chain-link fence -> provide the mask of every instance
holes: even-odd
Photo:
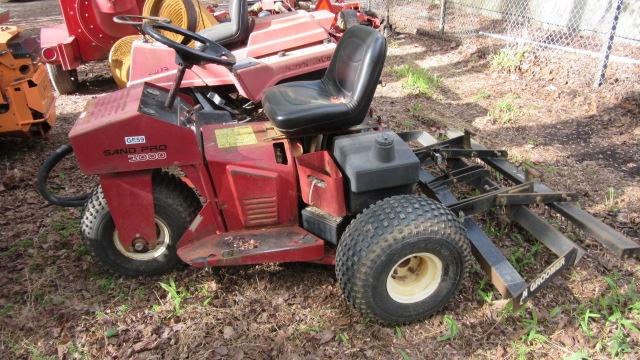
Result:
[[[503,40],[514,46],[525,46],[536,49],[568,51],[598,59],[599,63],[593,76],[595,87],[602,84],[609,61],[640,65],[640,0],[367,0],[365,5],[387,19],[397,32],[415,32],[419,30],[461,36],[486,36]]]

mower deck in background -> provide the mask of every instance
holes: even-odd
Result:
[[[82,172],[100,177],[100,186],[85,203],[81,223],[82,234],[96,258],[108,268],[126,276],[157,275],[173,270],[181,263],[204,267],[290,262],[334,264],[339,285],[350,304],[362,314],[385,324],[401,324],[421,320],[437,312],[450,301],[463,282],[475,257],[501,294],[519,307],[580,259],[584,251],[528,206],[545,206],[578,226],[619,256],[639,256],[640,246],[575,206],[576,194],[553,191],[536,179],[536,171],[523,172],[506,160],[507,151],[485,148],[474,142],[468,132],[439,142],[425,132],[396,133],[382,128],[370,115],[370,107],[386,58],[386,40],[380,32],[358,24],[346,31],[323,78],[315,81],[295,81],[268,88],[261,97],[266,121],[233,122],[224,113],[207,111],[191,93],[180,90],[185,73],[192,67],[211,64],[232,69],[240,65],[233,52],[207,38],[169,24],[145,22],[143,32],[176,52],[177,75],[170,90],[151,83],[139,84],[92,100],[68,134]],[[559,257],[528,284],[471,216],[495,208],[504,209],[511,218]],[[193,48],[167,38],[170,32],[201,44]],[[462,198],[461,184],[474,189],[477,195]],[[502,173],[503,180],[498,182],[492,173]]]
[[[18,27],[2,25],[0,29],[0,93],[2,97],[0,101],[0,136],[12,135],[22,136],[43,135],[49,131],[56,121],[55,100],[45,66],[33,60],[37,57],[36,43],[34,39],[23,38]],[[0,8],[0,21],[9,19],[9,12]]]

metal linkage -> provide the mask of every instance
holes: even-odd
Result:
[[[470,132],[439,142],[424,131],[398,134],[407,142],[416,142],[423,146],[414,150],[424,166],[435,164],[445,175],[435,176],[425,169],[421,170],[419,183],[424,192],[439,200],[451,210],[462,217],[475,256],[494,285],[505,298],[512,298],[514,306],[521,306],[553,279],[575,263],[584,255],[585,251],[550,224],[526,207],[533,204],[543,204],[574,223],[580,228],[592,234],[599,241],[618,255],[623,256],[638,254],[640,246],[571,203],[577,199],[577,194],[568,192],[555,192],[535,179],[543,175],[534,169],[524,172],[506,160],[507,151],[488,149],[472,141]],[[490,239],[470,216],[496,207],[504,207],[508,216],[559,257],[528,284]],[[449,187],[463,182],[482,193],[459,201]],[[507,187],[502,186],[494,181],[489,170],[483,165],[470,163],[464,159],[480,160],[501,174],[515,185]]]

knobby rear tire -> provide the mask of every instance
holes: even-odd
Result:
[[[387,325],[404,324],[422,320],[440,310],[455,294],[461,285],[472,262],[471,250],[463,225],[444,205],[423,196],[413,195],[399,195],[382,200],[363,211],[347,228],[341,239],[337,249],[336,264],[336,275],[343,294],[351,305],[362,314]],[[441,264],[441,275],[430,294],[420,300],[413,302],[401,302],[394,300],[388,283],[394,269],[398,268],[404,259],[418,254],[429,254]]]

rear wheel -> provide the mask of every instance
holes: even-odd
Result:
[[[60,64],[47,64],[47,68],[49,75],[51,81],[54,88],[59,94],[64,95],[75,93],[77,91],[79,82],[78,79],[77,70],[74,69],[70,70],[64,70]]]
[[[385,324],[402,324],[421,320],[440,310],[455,294],[463,280],[471,261],[471,253],[464,228],[455,216],[443,205],[425,197],[414,195],[401,195],[382,200],[367,209],[350,224],[342,237],[337,249],[336,272],[339,283],[346,298],[363,315],[372,317]]]
[[[157,244],[153,249],[140,249],[140,251],[131,251],[124,248],[121,244],[105,198],[101,188],[94,192],[84,208],[81,225],[83,235],[93,253],[102,264],[114,271],[126,276],[157,275],[168,272],[176,268],[182,262],[177,255],[177,243],[201,207],[200,202],[195,193],[183,182],[176,176],[161,172],[153,174],[153,188]]]

